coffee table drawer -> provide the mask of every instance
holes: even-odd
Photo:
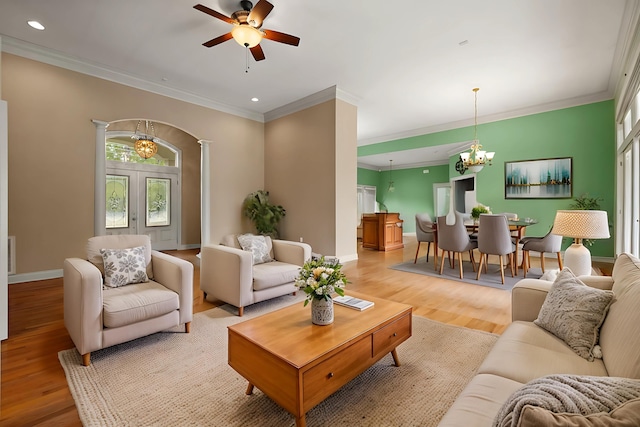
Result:
[[[310,369],[303,374],[304,408],[311,408],[322,401],[331,394],[354,378],[371,365],[371,336],[368,335],[331,357]]]
[[[373,333],[373,350],[372,355],[374,356],[381,353],[381,352],[386,353],[392,350],[401,343],[411,336],[411,313],[403,316],[397,320]]]

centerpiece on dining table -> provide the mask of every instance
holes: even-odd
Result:
[[[475,224],[478,224],[479,219],[480,215],[484,213],[487,214],[491,214],[491,212],[488,206],[485,206],[481,204],[479,204],[471,209],[471,216],[473,219]]]
[[[296,281],[296,285],[306,293],[305,306],[311,301],[312,323],[319,325],[328,325],[334,322],[333,304],[332,295],[335,293],[344,297],[344,288],[348,282],[347,278],[341,270],[342,266],[338,260],[325,261],[324,257],[317,259],[313,259],[306,262],[301,269]]]

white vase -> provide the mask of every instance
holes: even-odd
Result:
[[[324,299],[318,299],[314,298],[311,303],[312,323],[318,325],[328,325],[333,323],[334,319],[333,300],[329,298],[328,300]]]

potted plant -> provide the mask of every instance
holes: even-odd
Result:
[[[326,262],[324,256],[319,259],[313,259],[305,263],[301,269],[296,281],[296,286],[305,292],[306,296],[304,307],[311,301],[312,307],[312,323],[319,325],[327,325],[333,323],[333,301],[331,296],[334,292],[341,296],[344,296],[344,288],[348,282],[346,276],[341,270],[342,265],[337,261]]]
[[[488,207],[480,204],[471,209],[473,210],[471,212],[471,217],[477,222],[479,219],[480,215],[484,213],[488,213],[490,214],[491,212]]]
[[[249,194],[245,199],[243,206],[243,211],[244,215],[251,219],[255,226],[258,233],[262,235],[267,235],[275,238],[279,237],[277,228],[280,220],[286,215],[286,211],[281,205],[274,205],[269,202],[269,192],[264,190],[259,190]]]

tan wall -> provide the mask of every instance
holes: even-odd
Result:
[[[348,259],[357,258],[357,244],[356,229],[358,224],[357,215],[357,107],[338,99],[336,106],[336,178],[335,187],[336,209],[335,213],[336,219],[335,236],[337,257]]]
[[[2,76],[3,98],[8,101],[9,117],[9,234],[16,236],[17,272],[22,273],[60,269],[65,257],[83,256],[86,239],[93,235],[93,214],[95,129],[91,118],[108,122],[131,118],[145,118],[171,124],[190,133],[198,138],[212,141],[210,162],[212,166],[211,189],[212,209],[211,239],[216,241],[224,234],[242,229],[246,224],[241,215],[240,206],[245,195],[264,186],[264,124],[257,122],[23,58],[2,53]],[[190,164],[188,168],[199,168],[199,164]]]
[[[270,192],[271,201],[276,204],[281,204],[286,210],[286,217],[282,220],[280,228],[281,237],[297,241],[301,237],[312,246],[314,252],[326,255],[335,255],[335,166],[335,128],[336,101],[332,100],[269,122],[265,124],[265,189]]]
[[[348,256],[357,256],[356,238],[357,186],[357,108],[343,101],[334,99],[270,122],[265,125],[265,189],[269,190],[272,202],[283,205],[288,212],[281,224],[280,231],[283,238],[297,241],[301,237],[312,246],[314,252],[325,255]]]

